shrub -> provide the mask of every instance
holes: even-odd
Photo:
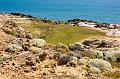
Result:
[[[78,64],[83,65],[88,65],[89,58],[88,57],[84,57],[78,60]]]
[[[6,47],[5,51],[10,52],[18,52],[22,50],[22,47],[20,45],[14,44],[10,44]]]
[[[39,48],[32,46],[31,48],[30,46],[30,50],[29,48],[30,52],[32,52],[34,54],[39,53],[43,54],[43,50],[40,48]]]
[[[90,67],[90,72],[93,73],[97,74],[101,73],[101,70],[98,68],[94,67]]]
[[[44,46],[46,43],[46,41],[42,39],[34,39],[32,40],[31,40],[30,44],[31,46],[40,47]]]
[[[55,48],[55,49],[57,52],[66,53],[69,51],[69,48],[65,45],[61,43],[59,43]]]
[[[112,67],[110,63],[107,61],[100,59],[94,59],[88,62],[88,64],[89,67],[94,67],[98,68],[102,71],[111,71]]]
[[[119,57],[120,59],[120,50],[116,51],[118,50],[114,51],[108,51],[104,52],[104,56],[106,57],[103,57],[107,60],[112,61],[120,62]]]

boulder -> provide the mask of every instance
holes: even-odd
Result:
[[[82,52],[78,50],[74,50],[76,51],[70,51],[66,54],[69,56],[77,57],[79,60],[82,56]]]
[[[58,61],[58,65],[67,65],[68,63],[69,61],[70,63],[71,57],[66,55],[61,55]]]
[[[44,46],[46,43],[46,41],[42,39],[32,39],[30,42],[30,44],[31,46],[40,47]]]
[[[74,44],[70,44],[69,47],[69,49],[73,51],[76,50],[80,50],[81,51],[86,48],[83,44],[80,43],[82,42],[78,42]]]
[[[89,67],[94,67],[98,68],[102,71],[111,71],[112,70],[112,66],[111,65],[108,61],[100,59],[94,59],[88,62],[88,64]]]

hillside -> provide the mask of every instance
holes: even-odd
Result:
[[[45,39],[48,43],[56,44],[60,43],[69,44],[76,43],[74,42],[80,41],[84,39],[86,39],[92,36],[105,36],[105,33],[97,30],[92,29],[85,27],[76,27],[78,26],[73,27],[73,26],[69,24],[65,24],[65,22],[62,22],[61,20],[61,22],[53,20],[44,19],[40,19],[32,17],[33,16],[29,17],[31,15],[27,15],[25,16],[24,14],[10,13],[12,14],[7,15],[9,14],[4,15],[6,14],[3,14],[5,17],[6,18],[10,20],[13,20],[17,25],[22,26],[23,26],[23,28],[29,31],[33,34],[34,38],[41,38]]]
[[[72,25],[68,22],[53,20],[38,18],[33,17],[29,15],[25,15],[20,13],[0,13],[0,79],[119,79],[120,77],[120,46],[120,42],[119,38],[114,37],[114,38],[106,36],[106,33],[99,29],[92,28],[80,26],[74,26]]]

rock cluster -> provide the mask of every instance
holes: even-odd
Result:
[[[0,70],[1,75],[3,73],[8,74],[9,78],[15,79],[18,78],[27,79],[25,78],[32,79],[32,78],[34,79],[46,77],[47,78],[56,76],[56,78],[60,78],[58,77],[63,76],[63,78],[72,78],[72,79],[77,78],[75,79],[81,78],[81,79],[83,78],[81,72],[78,71],[80,68],[77,70],[76,70],[77,69],[72,67],[78,67],[78,58],[80,58],[79,54],[75,53],[71,51],[71,53],[68,46],[61,43],[60,43],[57,45],[52,47],[46,48],[46,41],[42,39],[36,39],[38,38],[33,39],[32,36],[32,34],[16,24],[15,22],[6,20],[2,28],[3,32],[9,35],[14,37],[14,39],[12,39],[8,42],[7,43],[3,51],[5,53],[0,54],[0,64],[1,72]],[[56,71],[52,69],[58,69],[58,65],[59,66],[66,69],[66,71],[62,72]],[[70,69],[73,70],[72,73],[73,74],[72,77],[71,76],[71,74],[68,74],[68,70]],[[34,73],[38,73],[35,77]],[[67,69],[68,67],[67,66],[71,67],[68,69]],[[30,73],[32,74],[28,76],[27,74],[31,74]],[[75,69],[76,71],[77,73],[75,74]],[[46,67],[46,71],[45,69]],[[8,71],[5,71],[6,70]]]
[[[106,48],[118,47],[120,45],[120,41],[116,40],[111,40],[107,39],[109,40],[105,39],[106,40],[102,39],[98,39],[92,38],[93,39],[90,39],[83,41],[82,45],[83,44],[91,47],[98,48],[102,48],[106,47],[104,48],[108,47]]]
[[[6,20],[8,21],[5,21],[2,28],[4,32],[8,33],[6,34],[12,34],[10,35],[16,36],[20,38],[26,38],[31,39],[32,38],[32,34],[30,32],[26,31],[21,27],[18,27],[17,24],[10,20]]]

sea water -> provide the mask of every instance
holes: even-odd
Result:
[[[67,20],[75,18],[87,19],[88,20],[93,20],[101,22],[120,23],[120,0],[0,0],[0,12],[18,12],[32,15],[33,16],[41,18],[46,18],[58,20]]]

